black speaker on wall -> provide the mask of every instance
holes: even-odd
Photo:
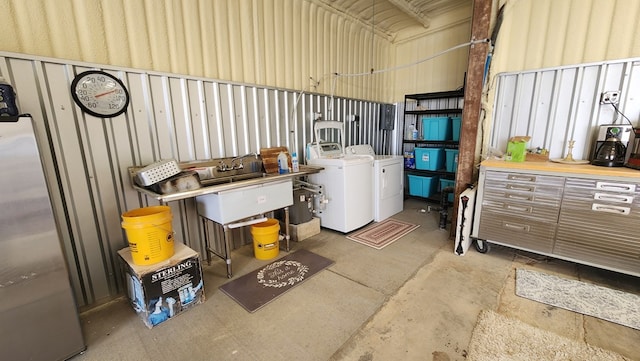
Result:
[[[394,123],[395,113],[395,106],[391,104],[382,104],[380,107],[380,130],[393,130],[395,122]]]

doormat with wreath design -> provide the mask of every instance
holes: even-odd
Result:
[[[233,299],[248,311],[252,313],[264,306],[325,268],[333,264],[333,261],[306,250],[302,249],[277,260],[267,265],[220,286],[220,290]]]

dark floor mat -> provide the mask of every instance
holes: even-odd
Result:
[[[221,286],[220,290],[229,296],[251,313],[259,309],[304,281],[335,262],[306,250],[301,249],[250,273],[229,282]]]

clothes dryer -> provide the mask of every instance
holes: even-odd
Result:
[[[404,164],[404,160],[402,156],[386,155],[376,155],[372,147],[368,144],[348,146],[345,152],[347,156],[358,155],[370,155],[374,157],[373,185],[374,199],[374,221],[378,222],[386,219],[402,211],[404,200],[404,175],[403,170]]]

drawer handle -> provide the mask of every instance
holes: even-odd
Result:
[[[507,193],[506,196],[508,198],[513,199],[526,200],[531,201],[532,199],[532,197],[530,196]]]
[[[594,195],[594,199],[597,200],[614,202],[630,204],[633,202],[633,196],[629,195],[618,195],[603,193],[596,192]]]
[[[512,175],[508,175],[507,179],[509,180],[513,180],[528,181],[535,182],[537,177],[533,176],[516,175],[510,174]]]
[[[607,205],[606,205],[594,203],[592,205],[592,209],[593,211],[602,212],[613,213],[621,215],[629,215],[630,213],[630,208],[628,207],[623,207]]]
[[[507,187],[507,189],[516,190],[520,190],[532,192],[535,190],[535,187],[531,186],[524,186],[520,185],[508,184]]]
[[[597,182],[596,185],[596,189],[624,192],[635,192],[635,185],[631,184],[614,183],[606,182]]]
[[[528,213],[532,213],[532,207],[523,207],[507,204],[503,207],[509,210],[520,211]]]
[[[528,225],[517,224],[509,223],[503,223],[503,228],[528,232],[530,231],[530,226]]]

